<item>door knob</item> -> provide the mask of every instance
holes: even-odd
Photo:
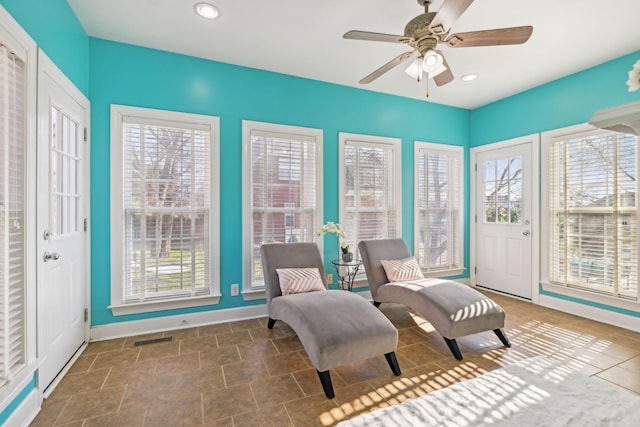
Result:
[[[48,262],[50,260],[57,260],[60,258],[60,254],[55,252],[54,253],[50,253],[47,251],[45,251],[44,254],[43,259],[44,257],[44,262]]]
[[[522,234],[525,236],[529,236],[531,233],[528,229],[526,232],[525,230]]]

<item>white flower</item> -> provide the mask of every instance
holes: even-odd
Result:
[[[320,237],[321,235],[328,234],[335,234],[339,237],[344,239],[346,236],[339,224],[329,221],[331,222],[328,222],[323,226],[321,230],[316,233],[316,236]]]
[[[640,59],[634,65],[632,69],[628,72],[629,78],[627,84],[629,87],[629,93],[640,89]]]

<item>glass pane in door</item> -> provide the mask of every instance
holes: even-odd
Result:
[[[485,193],[483,202],[485,223],[520,224],[522,221],[522,168],[523,160],[522,155],[488,160],[484,162],[484,185]]]
[[[80,185],[79,181],[80,171],[80,139],[79,124],[61,110],[52,105],[51,112],[50,185],[50,197],[51,203],[50,216],[50,231],[52,236],[62,236],[80,231]]]

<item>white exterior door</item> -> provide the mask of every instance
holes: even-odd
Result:
[[[85,316],[89,282],[87,273],[88,245],[85,223],[88,191],[87,145],[84,141],[85,123],[88,111],[88,102],[44,54],[40,53],[38,84],[38,109],[37,210],[38,268],[38,351],[42,362],[39,372],[40,385],[46,389],[85,342],[87,327]]]
[[[531,299],[533,270],[532,265],[533,230],[532,211],[532,143],[528,142],[506,147],[479,151],[476,158],[475,195],[476,246],[475,285],[524,298]]]

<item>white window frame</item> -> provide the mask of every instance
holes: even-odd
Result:
[[[450,257],[448,267],[431,269],[425,265],[421,265],[424,275],[431,277],[443,277],[463,274],[464,270],[464,248],[463,244],[464,228],[463,216],[464,210],[464,152],[463,147],[434,143],[414,141],[414,253],[418,259],[420,240],[420,231],[423,227],[421,220],[419,201],[419,153],[446,155],[450,160],[455,159],[458,165],[457,176],[451,176],[454,172],[449,169],[447,182],[457,181],[457,188],[449,187],[449,200],[457,199],[458,210],[455,216],[457,227],[455,231],[456,238],[454,242],[456,257]],[[453,218],[450,207],[448,208],[449,216]],[[450,229],[449,234],[454,232]]]
[[[541,185],[542,198],[541,211],[542,215],[541,222],[541,248],[550,248],[552,243],[551,234],[552,230],[551,205],[549,192],[550,184],[550,146],[553,141],[583,134],[595,132],[604,133],[609,131],[598,129],[588,124],[580,124],[541,133],[542,147],[541,145],[542,157],[541,168],[542,172]],[[553,283],[550,278],[550,259],[546,256],[542,256],[540,264],[542,290],[567,297],[574,298],[621,309],[637,311],[640,305],[640,300],[632,301],[579,288],[570,287]],[[542,253],[548,253],[548,249],[542,249]],[[640,232],[637,240],[640,247]]]
[[[392,185],[393,199],[390,205],[396,207],[396,212],[395,221],[387,236],[382,237],[387,238],[402,237],[402,207],[401,138],[395,138],[339,132],[339,159],[338,163],[339,189],[338,195],[339,205],[339,223],[345,232],[347,236],[346,240],[350,243],[351,249],[355,258],[359,258],[357,246],[361,238],[352,234],[346,227],[347,207],[344,202],[347,196],[346,187],[346,175],[345,154],[346,146],[351,145],[362,147],[368,147],[380,149],[390,149],[393,154],[393,183],[386,185]],[[367,285],[365,272],[361,270],[356,277],[354,286],[359,287]],[[338,256],[338,248],[336,248],[336,256]]]
[[[111,303],[109,307],[114,315],[121,315],[217,304],[220,298],[220,276],[219,261],[220,255],[219,218],[220,201],[219,194],[219,117],[118,105],[113,104],[111,108]],[[209,247],[210,251],[209,268],[209,295],[176,298],[136,303],[125,303],[123,293],[124,269],[123,264],[124,252],[124,232],[125,218],[123,204],[123,119],[127,116],[162,122],[168,125],[193,124],[206,127],[210,133],[210,199],[209,222]]]
[[[25,132],[26,142],[24,154],[25,184],[26,193],[24,200],[25,218],[24,231],[25,252],[24,269],[24,365],[14,372],[7,382],[0,386],[0,414],[13,403],[34,378],[34,373],[37,367],[36,292],[36,275],[37,261],[35,257],[36,251],[36,217],[36,134],[37,112],[36,108],[37,86],[37,46],[31,38],[0,4],[0,43],[19,56],[26,63],[25,101],[26,127]],[[31,401],[33,405],[39,404]]]
[[[265,299],[265,289],[264,284],[253,284],[253,244],[254,238],[253,234],[252,165],[252,151],[251,138],[252,132],[263,132],[273,134],[279,134],[293,138],[302,136],[306,139],[315,141],[316,175],[316,189],[315,210],[312,234],[315,239],[315,232],[322,227],[323,209],[323,129],[310,128],[279,124],[242,120],[243,157],[243,169],[242,173],[243,181],[243,273],[242,296],[244,300]],[[322,241],[318,241],[318,246],[322,254]],[[300,179],[300,175],[293,175],[291,180]]]

